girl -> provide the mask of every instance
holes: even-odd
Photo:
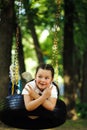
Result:
[[[41,64],[41,65],[37,67],[35,77],[35,79],[27,83],[24,88],[22,92],[22,93],[24,96],[24,100],[25,106],[28,111],[33,111],[40,107],[41,105],[45,110],[49,111],[53,111],[56,105],[58,94],[57,88],[56,87],[53,83],[54,74],[54,70],[52,66],[48,64]]]

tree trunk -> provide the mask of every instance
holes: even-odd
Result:
[[[83,63],[83,81],[81,91],[81,102],[83,103],[87,103],[87,49],[84,53],[83,58],[84,62]]]
[[[73,119],[78,118],[76,117],[75,108],[75,89],[74,74],[74,61],[73,63],[74,57],[74,40],[73,31],[74,29],[73,24],[74,16],[73,18],[74,12],[74,5],[73,1],[69,0],[64,0],[65,6],[65,17],[64,32],[64,47],[63,60],[64,64],[63,62],[64,68],[64,77],[65,93],[65,101],[67,105],[67,112],[68,118],[72,118]]]
[[[34,17],[32,13],[31,11],[30,13],[30,9],[29,2],[30,1],[26,0],[27,1],[23,0],[24,5],[26,12],[26,13],[28,20],[28,26],[31,32],[32,37],[34,42],[35,49],[38,60],[39,63],[43,63],[44,61],[43,55],[39,44],[38,39],[35,28],[33,17]]]
[[[16,37],[18,41],[18,61],[19,61],[19,67],[21,67],[19,69],[20,74],[25,71],[25,64],[24,64],[24,53],[23,53],[23,45],[22,45],[22,34],[21,33],[20,27],[17,25],[16,35],[18,36]],[[17,31],[18,30],[18,31]],[[17,32],[18,32],[18,33]],[[16,42],[17,42],[17,41]]]
[[[81,92],[82,96],[81,94],[81,101],[85,103],[87,103],[87,39],[85,43],[86,46],[83,57],[83,82]],[[87,24],[87,12],[85,11],[84,10],[85,18],[85,23]],[[86,25],[85,29],[87,35],[87,26]],[[85,7],[87,7],[87,1],[85,4]],[[85,9],[86,11],[86,8]]]
[[[85,44],[86,46],[83,57],[83,80],[81,92],[81,102],[83,103],[87,103],[87,40],[85,40]],[[85,11],[85,23],[87,23],[87,14]],[[85,32],[86,30],[85,36],[86,34],[85,38],[86,38],[87,34],[87,26],[85,26]],[[85,7],[87,7],[87,3],[85,3]]]
[[[1,6],[2,4],[1,8],[2,7],[1,9],[0,12],[1,10],[0,15],[0,91],[1,89],[0,94],[0,98],[2,98],[6,96],[8,92],[9,74],[9,67],[11,63],[11,48],[12,44],[13,30],[13,16],[14,10],[13,12],[14,6],[14,1],[12,0],[11,1],[9,0],[4,2],[3,0],[1,2]]]

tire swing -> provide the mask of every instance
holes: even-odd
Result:
[[[19,68],[18,59],[18,47],[19,43],[18,38],[18,34],[19,32],[17,27],[17,42],[15,50],[14,61],[13,66],[10,66],[10,74],[11,74],[10,78],[11,80],[9,90],[9,95],[1,101],[0,102],[0,120],[7,125],[15,128],[26,129],[45,129],[57,127],[63,124],[66,120],[66,106],[63,100],[59,99],[59,91],[58,86],[54,83],[58,91],[58,99],[54,110],[53,111],[49,111],[44,108],[41,106],[37,108],[37,109],[30,112],[25,109],[24,101],[23,99],[23,95],[21,93],[22,90],[20,82]],[[55,33],[53,49],[53,55],[57,56],[57,42],[56,35],[57,31],[56,29]],[[31,119],[27,116],[33,116],[31,115],[38,116],[40,117],[35,119]],[[60,0],[57,0],[58,5],[60,5]],[[59,15],[59,13],[58,12],[57,19]],[[58,64],[57,66],[57,71],[58,69]],[[52,119],[52,117],[56,117]],[[57,59],[56,62],[57,64]],[[54,56],[53,57],[54,59]]]

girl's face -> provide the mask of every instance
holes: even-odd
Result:
[[[53,79],[52,76],[52,72],[49,70],[42,69],[40,68],[37,73],[35,77],[36,83],[36,84],[40,90],[44,90],[45,88],[49,87]]]

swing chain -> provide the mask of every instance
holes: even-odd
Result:
[[[19,41],[18,36],[19,38],[19,30],[17,26],[16,35],[16,42],[14,50],[15,48],[14,53],[13,57],[12,55],[13,59],[12,64],[10,68],[11,73],[10,71],[11,76],[12,88],[12,96],[14,94],[15,90],[15,85],[18,86],[19,76],[19,68],[18,55]]]
[[[19,33],[19,28],[17,25],[16,30],[16,42],[14,50],[14,55],[12,56],[13,58],[12,65],[12,69],[10,73],[11,77],[12,87],[12,96],[14,94],[15,90],[15,85],[17,88],[17,91],[20,91],[18,88],[19,86],[20,88],[19,83],[20,79],[19,68],[19,62],[18,57],[19,53],[18,55],[19,49],[19,35],[20,31]],[[20,1],[16,4],[18,4],[18,21],[19,19],[19,14],[21,3],[21,1]],[[21,92],[17,92],[19,93]]]
[[[60,9],[61,5],[60,7],[61,3],[61,0],[56,0],[57,7],[57,11],[55,15],[55,20],[54,31],[55,29],[54,36],[53,44],[52,51],[52,64],[55,68],[56,76],[55,75],[56,82],[58,79],[58,37],[59,25],[60,13]]]

